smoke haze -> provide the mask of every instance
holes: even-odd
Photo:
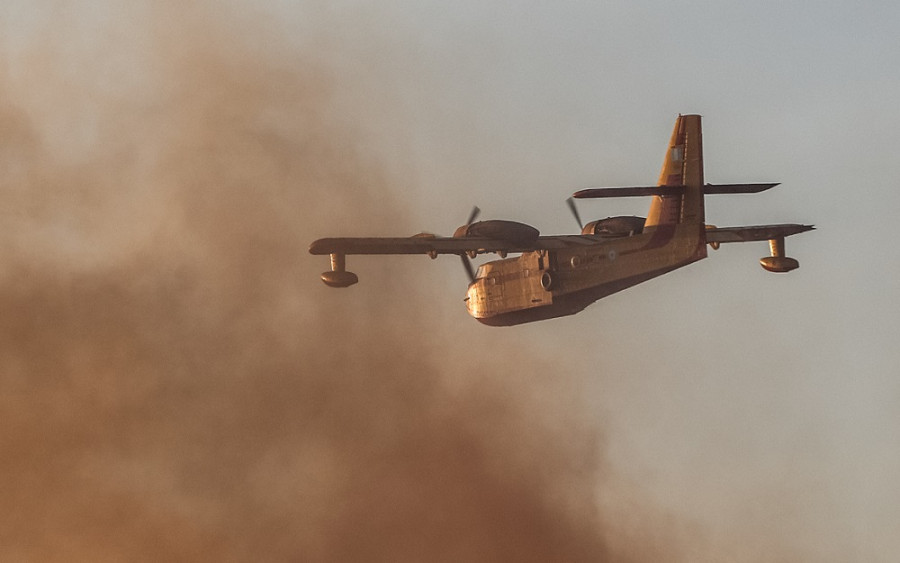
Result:
[[[353,144],[354,131],[333,115],[328,67],[280,44],[277,28],[247,16],[214,15],[213,6],[191,10],[145,4],[101,18],[58,3],[56,15],[33,21],[29,40],[8,41],[6,66],[0,78],[0,186],[5,224],[0,240],[0,505],[0,560],[582,561],[678,559],[678,526],[653,513],[626,484],[612,494],[600,433],[580,412],[578,386],[556,364],[514,348],[512,337],[497,336],[487,351],[471,336],[451,334],[438,319],[416,313],[437,309],[390,283],[401,265],[368,261],[363,276],[368,295],[342,295],[339,306],[316,277],[327,265],[305,253],[310,241],[349,224],[358,231],[416,232],[396,220],[405,210],[386,187],[391,178]]]

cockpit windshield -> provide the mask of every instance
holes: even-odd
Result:
[[[475,278],[480,279],[486,277],[486,272],[487,268],[485,266],[487,265],[483,265],[479,266],[476,272]]]

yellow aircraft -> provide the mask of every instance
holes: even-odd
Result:
[[[583,189],[572,195],[577,198],[652,196],[647,218],[627,216],[612,217],[587,223],[579,235],[541,236],[536,228],[522,223],[502,220],[475,221],[479,209],[475,207],[466,224],[458,228],[452,237],[440,237],[427,233],[401,238],[324,238],[311,243],[310,253],[317,255],[331,254],[331,269],[320,276],[330,287],[347,287],[358,282],[356,274],[345,270],[345,254],[425,254],[435,259],[440,253],[460,255],[471,279],[465,300],[469,314],[488,326],[507,326],[575,314],[599,299],[707,257],[707,244],[716,250],[722,242],[769,241],[770,255],[759,260],[764,269],[774,272],[787,272],[799,267],[798,261],[784,255],[785,237],[814,229],[812,225],[786,224],[719,228],[705,223],[704,196],[710,194],[759,193],[779,184],[704,184],[701,124],[700,115],[680,115],[676,121],[657,186]],[[497,253],[502,259],[485,263],[474,272],[469,259],[483,253]],[[567,201],[581,225],[573,199]],[[520,252],[519,256],[506,258],[507,254]]]

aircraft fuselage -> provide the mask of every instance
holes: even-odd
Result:
[[[592,237],[596,242],[573,248],[526,252],[517,257],[488,262],[480,266],[474,282],[469,285],[466,298],[468,313],[483,323],[494,326],[507,326],[574,314],[601,298],[706,257],[705,225],[681,223],[650,228],[639,234],[612,238],[596,235]]]

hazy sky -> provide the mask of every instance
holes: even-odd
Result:
[[[104,2],[59,2],[38,10],[30,2],[8,2],[1,10],[5,102],[42,139],[40,157],[23,156],[6,140],[4,193],[10,221],[28,235],[6,235],[4,255],[19,256],[25,241],[63,272],[100,271],[106,264],[128,263],[167,226],[191,223],[186,211],[172,219],[168,187],[165,199],[154,196],[168,137],[194,109],[177,103],[193,83],[215,84],[218,74],[180,70],[176,81],[160,78],[170,62],[209,57],[234,63],[275,101],[273,132],[299,140],[272,165],[286,170],[318,160],[293,156],[318,142],[311,123],[352,132],[328,141],[327,160],[354,166],[338,197],[306,200],[291,191],[289,173],[261,172],[257,181],[285,177],[284,187],[265,191],[280,221],[301,208],[304,226],[277,255],[297,261],[277,272],[292,276],[283,311],[312,310],[314,303],[341,318],[365,317],[358,327],[411,325],[421,332],[400,339],[411,358],[419,347],[441,366],[440,391],[522,388],[557,441],[572,437],[564,461],[576,465],[587,435],[599,450],[617,485],[607,479],[573,484],[575,495],[636,539],[649,535],[628,509],[632,496],[653,522],[677,521],[678,559],[701,560],[893,561],[900,552],[900,247],[893,242],[894,210],[900,208],[895,148],[900,145],[900,6],[895,2],[236,2],[189,9],[192,19],[223,10],[214,38],[185,41],[177,9],[144,18],[152,10],[107,7]],[[314,236],[403,235],[425,230],[450,235],[477,203],[484,217],[516,219],[535,225],[546,235],[576,228],[563,201],[573,190],[591,186],[652,184],[659,172],[665,145],[678,112],[703,114],[706,181],[783,183],[762,194],[707,199],[707,222],[722,226],[787,222],[815,224],[819,230],[787,239],[788,254],[802,263],[789,275],[772,275],[758,266],[766,244],[725,245],[709,259],[597,302],[578,316],[501,330],[477,324],[464,310],[465,276],[456,259],[355,257],[347,261],[361,282],[344,292],[325,288],[317,278],[327,261],[308,255],[305,246]],[[101,193],[56,191],[39,205],[17,183],[51,160],[55,170],[85,162],[117,163]],[[296,66],[305,70],[298,82],[325,100],[308,116],[290,117],[293,99],[309,100],[273,85]],[[645,213],[646,201],[587,201],[579,205],[583,218]],[[353,321],[316,329],[337,355],[354,347]],[[178,147],[186,160],[204,154],[211,140]],[[223,131],[242,124],[240,108],[215,120]],[[202,261],[204,253],[173,236],[171,246]],[[101,211],[76,221],[63,212],[72,205]],[[255,72],[254,57],[278,60],[274,70]],[[135,219],[127,228],[102,218],[117,213]],[[115,117],[89,118],[116,101]],[[167,178],[173,186],[196,176],[192,172]],[[67,172],[43,173],[41,186]],[[257,159],[247,164],[247,178],[255,178]]]

